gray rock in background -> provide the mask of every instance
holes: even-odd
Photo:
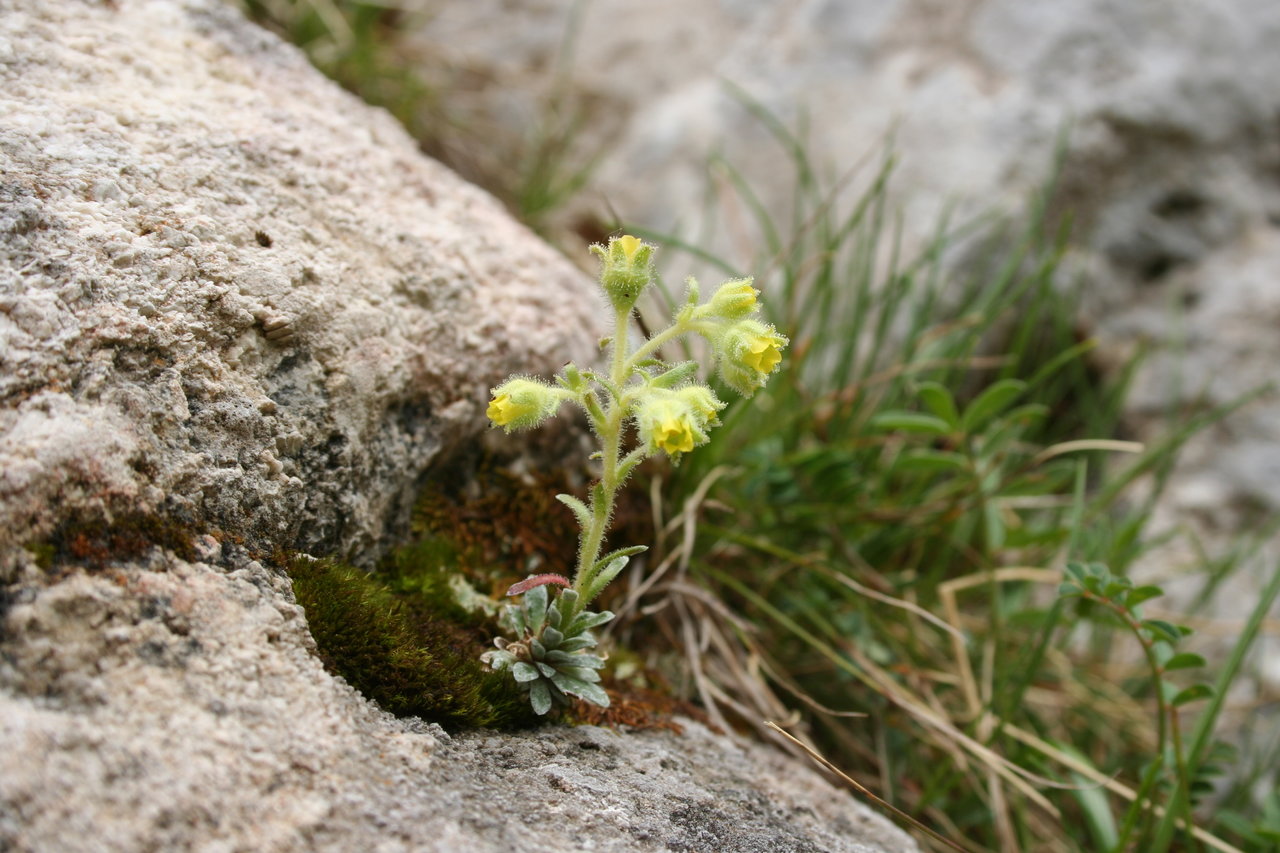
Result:
[[[802,126],[811,162],[820,172],[870,178],[890,135],[898,157],[893,186],[906,207],[907,243],[927,236],[940,212],[954,204],[963,215],[1018,207],[1047,180],[1063,130],[1070,128],[1058,199],[1076,222],[1068,270],[1084,274],[1090,292],[1082,325],[1099,338],[1098,362],[1117,367],[1142,344],[1154,353],[1136,377],[1128,420],[1139,438],[1152,440],[1167,430],[1166,412],[1205,410],[1277,379],[1280,360],[1280,27],[1280,5],[1268,0],[1062,0],[1050,4],[997,0],[817,1],[782,4],[750,0],[656,0],[640,12],[621,0],[554,0],[533,5],[470,0],[436,3],[415,37],[436,68],[479,85],[450,94],[460,113],[520,135],[550,103],[575,106],[589,118],[574,141],[580,158],[602,153],[592,188],[563,213],[568,225],[588,213],[688,235],[746,266],[758,242],[752,219],[722,178],[708,211],[706,162],[721,155],[744,175],[767,209],[786,223],[796,182],[787,155],[731,90],[736,86],[790,127]],[[1157,527],[1187,530],[1219,551],[1280,514],[1280,397],[1273,391],[1191,443],[1156,512]],[[1146,562],[1161,581],[1198,570],[1203,555],[1183,538]],[[1246,576],[1208,612],[1238,624],[1257,590]],[[1266,677],[1280,689],[1280,667]]]
[[[686,735],[549,728],[535,733],[458,735],[383,713],[323,669],[288,581],[253,556],[279,545],[369,560],[385,546],[430,467],[482,430],[487,387],[514,369],[537,371],[594,354],[597,312],[591,283],[477,190],[419,154],[399,126],[327,82],[298,55],[215,0],[121,0],[115,3],[19,1],[0,13],[0,849],[19,851],[194,850],[348,851],[771,850],[894,851],[916,849],[906,836],[803,766],[692,725]],[[49,565],[39,544],[63,524],[143,515],[165,518],[196,537],[189,553],[142,546],[70,549]]]

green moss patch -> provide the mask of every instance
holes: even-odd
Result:
[[[414,716],[447,725],[513,727],[530,724],[535,720],[527,703],[509,680],[488,672],[477,658],[486,645],[483,617],[472,616],[455,603],[445,571],[429,568],[416,574],[416,583],[407,583],[410,567],[422,568],[408,548],[390,561],[387,570],[374,574],[332,560],[295,557],[286,562],[298,603],[305,608],[310,628],[326,667],[386,710],[399,716]]]

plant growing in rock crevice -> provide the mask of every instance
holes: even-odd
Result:
[[[788,339],[753,316],[760,310],[751,278],[726,281],[703,303],[697,281],[688,278],[685,299],[668,326],[631,350],[627,332],[636,301],[653,280],[653,247],[632,236],[621,236],[591,250],[602,259],[600,283],[614,312],[613,336],[603,342],[609,365],[607,374],[567,364],[552,384],[519,375],[494,388],[487,414],[493,423],[509,431],[534,427],[553,416],[566,400],[582,408],[600,443],[601,474],[585,502],[568,494],[556,495],[574,514],[580,526],[579,560],[572,579],[553,573],[535,575],[509,588],[507,595],[525,595],[521,603],[504,608],[503,623],[516,639],[498,638],[483,658],[494,670],[507,671],[528,695],[534,711],[541,715],[574,696],[605,708],[610,700],[598,680],[605,659],[593,653],[598,641],[590,630],[611,621],[613,613],[589,611],[588,606],[645,546],[626,547],[601,555],[617,492],[641,460],[664,452],[674,461],[709,440],[708,431],[719,423],[717,415],[725,405],[708,386],[694,380],[700,366],[694,361],[668,363],[657,356],[663,346],[691,334],[706,338],[724,384],[748,397],[777,369]],[[628,437],[634,433],[634,446],[627,450]],[[552,599],[548,587],[560,588]]]

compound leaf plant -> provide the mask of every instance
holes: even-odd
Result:
[[[554,415],[565,401],[580,406],[600,443],[600,477],[590,488],[587,502],[565,493],[556,497],[573,512],[581,528],[578,561],[572,579],[556,574],[533,575],[509,588],[507,595],[524,597],[503,609],[502,622],[513,638],[499,637],[482,658],[494,671],[506,671],[528,695],[534,711],[541,716],[573,696],[605,708],[610,699],[599,683],[604,658],[594,653],[597,641],[591,630],[612,620],[613,613],[591,611],[589,606],[644,546],[631,546],[601,554],[618,490],[642,460],[663,453],[674,461],[708,441],[708,430],[718,424],[718,412],[725,407],[710,387],[696,380],[699,365],[693,361],[670,363],[658,357],[663,347],[687,335],[698,335],[706,339],[724,384],[747,397],[755,393],[777,368],[788,339],[758,319],[758,294],[750,278],[726,281],[703,303],[697,281],[689,277],[685,297],[671,324],[631,349],[628,328],[636,302],[653,280],[653,247],[628,234],[590,248],[602,260],[599,281],[614,312],[612,337],[605,340],[608,373],[566,365],[552,383],[517,375],[493,389],[487,413],[493,424],[509,431],[535,427]]]

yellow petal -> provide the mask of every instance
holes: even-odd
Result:
[[[767,338],[755,338],[748,346],[747,351],[743,356],[743,361],[750,367],[763,374],[770,374],[781,360],[780,350],[776,344]]]
[[[624,235],[616,239],[628,261],[633,260],[637,251],[642,246],[642,241],[637,237],[630,235]]]
[[[517,416],[519,408],[511,400],[509,394],[500,394],[490,402],[486,414],[492,422],[499,426],[505,426]]]

